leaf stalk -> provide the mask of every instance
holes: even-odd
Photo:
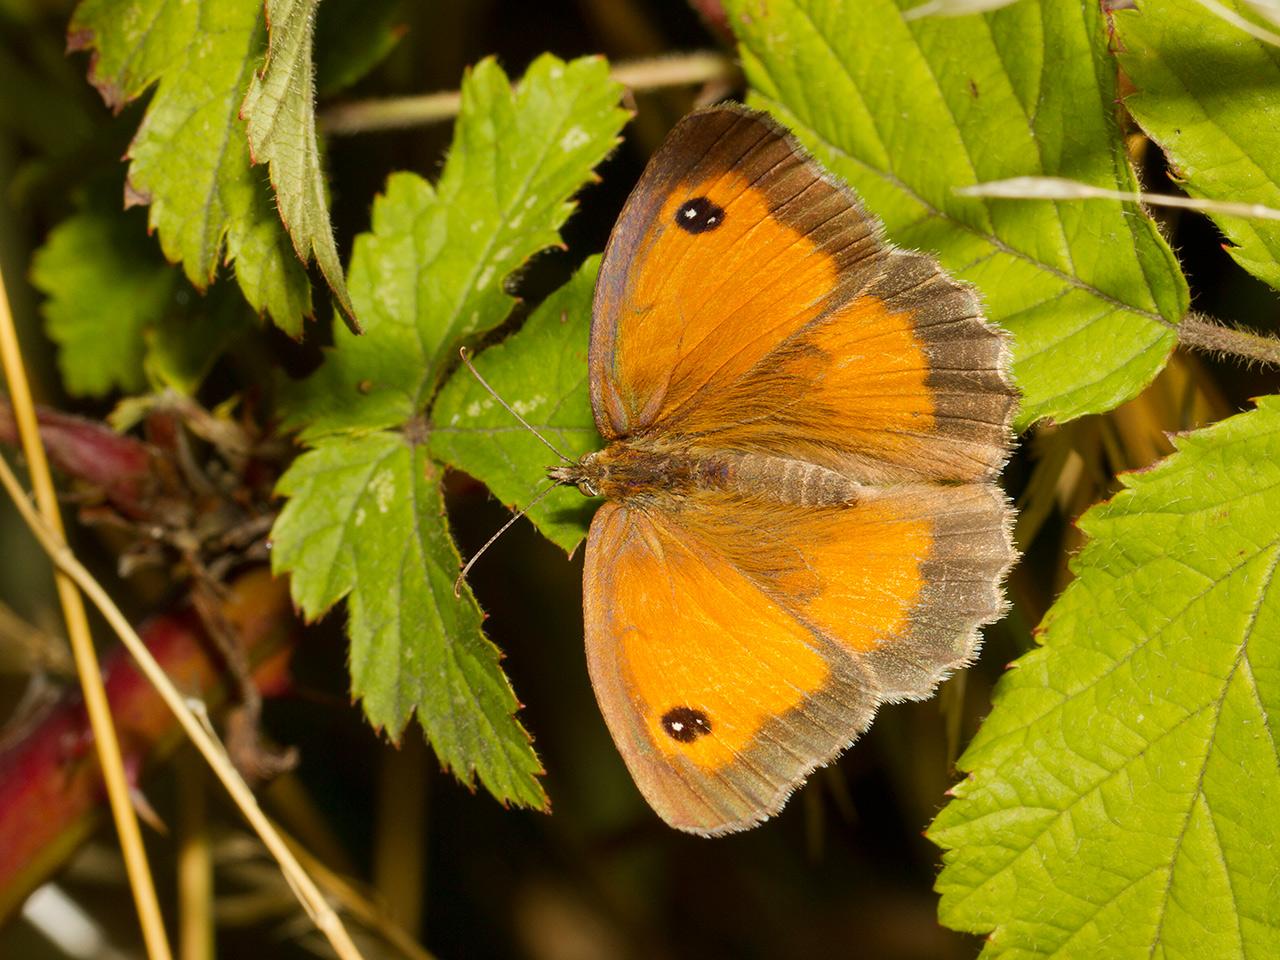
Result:
[[[1280,366],[1280,339],[1246,330],[1227,327],[1202,314],[1190,311],[1179,324],[1178,335],[1180,344],[1189,348],[1229,357],[1276,366]]]
[[[332,137],[388,130],[406,129],[446,121],[457,115],[461,106],[461,91],[446,91],[421,95],[360,100],[340,103],[321,112],[317,118],[321,132]],[[651,58],[617,64],[611,72],[611,78],[633,90],[655,90],[668,87],[703,84],[730,79],[735,76],[736,66],[729,57],[714,51],[700,51],[678,56]]]

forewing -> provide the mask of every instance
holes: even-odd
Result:
[[[1015,393],[1008,378],[1008,348],[1003,334],[985,321],[973,290],[948,278],[930,257],[891,249],[851,191],[828,175],[772,119],[740,107],[720,106],[685,117],[655,154],[624,210],[606,251],[596,291],[590,357],[593,404],[599,429],[606,439],[648,433],[702,445],[777,453],[809,460],[870,482],[910,479],[974,480],[991,476],[1006,458]]]

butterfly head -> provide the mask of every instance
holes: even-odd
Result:
[[[557,483],[571,484],[577,487],[585,496],[596,497],[601,495],[601,485],[605,471],[604,465],[601,461],[601,451],[594,451],[586,454],[577,461],[554,466],[548,469],[547,476]]]

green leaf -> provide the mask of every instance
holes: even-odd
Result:
[[[1053,606],[1042,625],[1042,647],[1022,657],[997,687],[994,709],[959,763],[970,774],[931,827],[930,836],[947,850],[939,883],[942,922],[959,929],[991,933],[984,957],[1280,957],[1280,715],[1280,398],[1267,396],[1255,410],[1175,440],[1177,452],[1152,470],[1123,476],[1126,489],[1080,519],[1089,543],[1071,565],[1076,578]]]
[[[155,93],[127,155],[131,162],[126,197],[129,204],[149,203],[149,225],[157,232],[166,258],[182,264],[189,281],[202,290],[213,280],[220,261],[234,262],[239,285],[254,309],[267,312],[278,326],[295,337],[312,308],[308,279],[278,218],[266,185],[251,167],[247,140],[238,113],[265,42],[261,2],[254,0],[202,3],[195,0],[85,0],[76,9],[69,30],[69,47],[94,50],[90,78],[110,106],[118,109],[156,83]]]
[[[253,314],[234,290],[223,286],[201,297],[163,257],[146,235],[145,220],[139,211],[121,211],[118,206],[119,180],[109,183],[91,183],[78,210],[55,228],[32,260],[32,281],[47,297],[43,304],[47,335],[59,346],[59,362],[65,387],[74,395],[101,396],[115,390],[132,393],[151,388],[169,387],[192,394],[231,343],[256,326]]]
[[[247,122],[247,132],[253,163],[267,163],[276,195],[279,214],[292,239],[296,253],[304,263],[314,256],[348,322],[360,330],[345,282],[328,211],[315,124],[314,68],[312,62],[313,33],[318,0],[265,0],[270,42],[263,70],[252,78],[239,115]]]
[[[566,285],[543,302],[518,333],[479,355],[473,363],[494,390],[564,454],[573,459],[602,445],[592,415],[586,379],[592,298],[599,261],[599,256],[590,258]],[[441,390],[433,409],[430,448],[433,457],[465,471],[484,482],[507,505],[525,506],[546,486],[545,469],[555,456],[493,399],[466,367],[459,367]],[[560,487],[528,510],[527,516],[545,536],[570,553],[583,538],[594,507],[576,488]]]
[[[184,394],[195,394],[214,365],[238,339],[257,329],[261,325],[240,296],[228,288],[215,288],[200,297],[185,284],[181,283],[172,309],[142,331],[146,347],[143,363],[148,382],[156,389],[170,388]]]
[[[1137,10],[1114,13],[1120,63],[1139,91],[1124,100],[1127,108],[1151,138],[1166,151],[1178,181],[1191,196],[1280,207],[1280,87],[1280,52],[1195,4],[1151,0]],[[1280,222],[1216,215],[1211,216],[1234,245],[1226,249],[1239,264],[1270,285],[1280,289]],[[1247,14],[1248,4],[1226,1],[1226,5]]]
[[[70,216],[54,229],[32,259],[32,283],[48,297],[43,304],[47,335],[59,346],[58,362],[66,390],[75,395],[102,396],[116,389],[134,393],[145,386],[143,330],[155,324],[172,308],[180,277],[158,254],[147,236],[142,218],[91,208]]]
[[[1174,256],[1152,222],[1137,207],[1116,202],[1003,201],[956,196],[954,188],[1021,175],[1061,176],[1108,188],[1130,190],[1136,186],[1115,119],[1115,69],[1107,50],[1106,26],[1098,4],[1028,0],[979,16],[906,20],[893,0],[730,0],[726,4],[752,91],[749,101],[776,114],[825,165],[854,186],[900,245],[936,252],[949,269],[980,288],[991,317],[1016,335],[1014,374],[1024,394],[1021,425],[1046,416],[1061,420],[1108,409],[1137,394],[1161,369],[1175,341],[1174,326],[1188,309],[1188,292]]]
[[[608,77],[608,64],[601,58],[583,58],[567,63],[545,54],[531,65],[515,91],[494,60],[481,61],[463,81],[461,110],[449,155],[437,188],[413,174],[394,174],[374,206],[372,231],[357,237],[349,275],[353,301],[368,334],[358,338],[339,328],[324,365],[294,391],[287,403],[288,423],[303,427],[303,438],[313,439],[335,431],[376,429],[404,422],[426,408],[443,376],[455,363],[459,345],[505,321],[515,301],[505,288],[505,279],[539,251],[560,243],[558,229],[575,207],[568,199],[593,177],[592,168],[612,150],[628,114],[617,105],[621,88]]]
[[[315,449],[303,455],[280,481],[279,491],[289,499],[273,530],[275,571],[291,573],[294,600],[313,618],[348,595],[353,689],[372,721],[398,735],[415,711],[443,762],[468,778],[472,771],[501,800],[542,807],[545,803],[528,737],[513,716],[517,705],[494,651],[480,631],[480,612],[468,593],[461,602],[452,596],[459,560],[446,528],[437,466],[429,458],[431,400],[456,359],[458,346],[505,322],[515,302],[503,281],[537,252],[559,242],[558,228],[574,208],[568,199],[592,177],[592,168],[612,149],[627,114],[617,106],[621,90],[599,57],[565,63],[547,55],[536,60],[514,91],[494,61],[483,61],[465,78],[454,142],[437,188],[413,174],[394,174],[374,207],[372,231],[357,238],[350,273],[351,295],[367,331],[361,338],[335,328],[335,344],[317,373],[292,389],[289,417]],[[584,303],[587,280],[579,278],[563,302]],[[459,457],[475,454],[463,443]]]
[[[332,437],[297,459],[280,481],[278,491],[289,498],[274,527],[273,570],[290,573],[294,600],[313,618],[348,595],[352,688],[373,724],[397,739],[415,710],[441,762],[470,783],[475,775],[498,800],[542,808],[547,802],[537,777],[542,771],[525,731],[514,717],[518,704],[498,663],[499,653],[480,631],[482,615],[469,591],[456,599],[452,590],[460,559],[446,528],[438,471],[427,458],[424,447],[399,433],[381,432],[361,437]]]

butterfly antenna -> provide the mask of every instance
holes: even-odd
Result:
[[[503,533],[554,490],[566,481],[555,481],[548,487],[535,496],[525,507],[517,511],[476,551],[463,567],[454,584],[454,593],[456,598],[460,596],[462,586],[469,572],[477,561],[500,537]]]
[[[561,452],[551,442],[529,423],[498,394],[476,369],[471,361],[466,347],[461,347],[460,352],[461,359],[476,379],[493,398],[503,406],[511,415],[563,461],[567,463],[573,463],[572,459]]]

